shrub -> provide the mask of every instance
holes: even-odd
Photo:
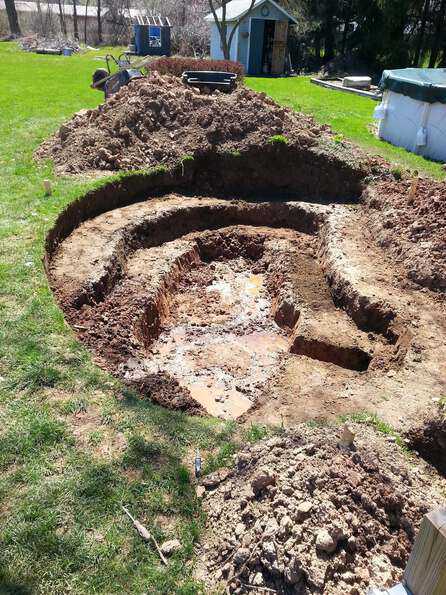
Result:
[[[220,60],[200,59],[189,57],[176,56],[174,57],[162,57],[153,61],[150,65],[150,70],[158,72],[160,74],[167,74],[180,77],[184,71],[220,71],[236,73],[240,79],[244,77],[244,67],[240,63],[227,60]]]

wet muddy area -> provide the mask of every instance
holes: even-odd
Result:
[[[420,317],[418,295],[405,289],[380,252],[372,249],[359,223],[357,214],[348,207],[297,202],[250,202],[170,194],[108,211],[79,225],[53,253],[48,271],[53,290],[75,332],[94,355],[97,362],[151,400],[169,408],[224,418],[287,424],[306,419],[323,418],[372,407],[396,424],[423,407],[437,390],[439,340],[442,331],[440,318]],[[412,398],[408,400],[403,388],[410,389]],[[432,335],[432,324],[440,334]]]
[[[276,325],[272,317],[272,298],[266,286],[266,276],[246,259],[237,258],[233,260],[199,264],[182,279],[172,302],[169,318],[141,365],[139,373],[155,374],[162,371],[174,377],[206,411],[213,415],[232,418],[238,417],[252,406],[257,396],[278,365],[280,355],[288,351],[289,345],[288,335]],[[132,378],[133,374],[129,373],[126,378]]]

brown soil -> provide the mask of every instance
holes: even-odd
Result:
[[[446,291],[446,183],[425,179],[413,178],[397,182],[385,180],[370,188],[365,195],[365,205],[368,210],[369,224],[376,235],[376,239],[380,245],[390,250],[394,257],[405,266],[409,278],[419,284],[434,290]]]
[[[446,476],[446,413],[444,405],[439,404],[429,408],[418,422],[406,432],[406,439],[411,448],[421,455],[424,459],[437,468],[439,472]]]
[[[344,449],[338,446],[341,430],[337,428],[300,426],[293,430],[245,448],[236,456],[234,468],[204,478],[204,507],[207,513],[207,528],[199,557],[198,575],[205,581],[209,591],[228,589],[229,593],[256,593],[272,591],[281,594],[359,595],[367,592],[368,586],[392,587],[400,580],[422,517],[427,511],[443,503],[442,483],[430,467],[421,462],[408,468],[407,456],[385,437],[364,426],[351,427],[357,435],[352,448]]]
[[[39,158],[51,157],[60,172],[78,173],[89,170],[127,170],[144,169],[162,164],[173,165],[186,156],[192,156],[209,151],[224,153],[245,151],[251,147],[260,147],[268,144],[274,135],[284,135],[291,146],[297,146],[302,151],[323,147],[332,137],[329,127],[316,124],[312,118],[280,106],[264,95],[242,88],[231,94],[217,93],[208,97],[182,85],[178,78],[153,74],[149,78],[136,80],[124,88],[97,109],[84,110],[60,128],[58,134],[46,142],[37,152]],[[337,152],[343,152],[343,146],[337,145]],[[363,157],[364,162],[371,161]]]
[[[97,109],[83,111],[61,126],[57,134],[42,145],[36,153],[39,158],[52,158],[58,172],[73,172],[147,169],[162,164],[171,167],[179,163],[183,175],[192,168],[203,189],[207,184],[216,192],[221,185],[236,187],[238,192],[280,187],[304,199],[357,200],[364,189],[363,199],[369,216],[368,221],[378,243],[389,250],[403,266],[409,279],[436,291],[446,291],[446,237],[445,184],[424,179],[395,181],[385,161],[367,156],[349,143],[337,142],[329,128],[315,123],[312,118],[278,105],[267,96],[242,88],[231,94],[203,95],[182,85],[178,78],[154,74],[147,78],[134,81]],[[256,153],[238,163],[233,163],[235,156]],[[195,167],[183,159],[187,156],[200,160]],[[278,135],[289,144],[271,143],[272,138]],[[375,180],[367,186],[370,175],[375,175]],[[246,176],[239,175],[244,167]]]
[[[334,142],[329,130],[244,88],[229,96],[201,96],[172,80],[156,77],[131,84],[105,105],[77,116],[40,150],[39,155],[54,157],[58,169],[71,172],[143,168],[161,163],[172,165],[187,154],[195,156],[162,173],[126,176],[75,201],[62,213],[47,239],[46,267],[53,291],[69,323],[100,364],[153,401],[171,409],[293,428],[297,422],[368,410],[407,434],[409,444],[444,473],[444,417],[425,413],[446,391],[446,305],[441,291],[445,290],[444,185],[430,181],[395,181],[380,161],[362,157],[348,144]],[[422,461],[414,470],[390,441],[361,426],[353,451],[337,447],[337,429],[300,427],[247,449],[238,456],[236,468],[204,479],[209,520],[201,574],[210,588],[225,586],[232,592],[322,593],[335,595],[364,593],[369,585],[389,586],[399,580],[423,513],[441,502],[438,478]],[[273,134],[285,134],[289,144],[267,142]],[[359,201],[364,202],[356,208],[342,203]]]
[[[433,295],[427,296],[407,287],[401,272],[390,263],[362,229],[362,216],[343,206],[327,206],[293,202],[257,203],[169,195],[113,210],[83,223],[61,244],[52,259],[49,272],[53,289],[69,320],[83,342],[95,353],[99,363],[162,405],[191,412],[290,425],[298,420],[331,416],[362,409],[373,410],[394,425],[405,428],[446,385],[441,364],[445,349],[444,303]]]

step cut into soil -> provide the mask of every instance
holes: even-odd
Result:
[[[325,416],[370,406],[370,391],[379,402],[399,393],[401,384],[414,367],[405,363],[414,343],[409,321],[377,293],[378,284],[356,288],[344,273],[353,271],[354,259],[343,269],[334,252],[338,215],[353,216],[347,209],[293,202],[270,202],[256,203],[169,195],[109,211],[82,224],[54,251],[49,270],[51,284],[67,318],[82,341],[94,352],[98,362],[150,399],[171,408],[232,418],[248,417],[276,422],[282,416],[298,418]],[[406,407],[418,406],[417,400]]]
[[[179,169],[183,178],[188,176],[213,195],[222,190],[240,193],[281,189],[303,200],[357,201],[362,197],[367,215],[365,225],[373,230],[373,236],[380,246],[390,250],[395,260],[403,265],[409,280],[436,291],[446,292],[446,183],[419,178],[409,172],[393,174],[390,165],[380,158],[370,156],[332,132],[328,126],[318,124],[309,116],[276,104],[271,98],[243,87],[231,94],[200,95],[198,91],[185,87],[178,78],[154,75],[133,81],[104,104],[95,109],[82,111],[61,126],[57,134],[42,145],[35,154],[39,158],[52,158],[58,172],[70,173],[144,170],[161,165]]]

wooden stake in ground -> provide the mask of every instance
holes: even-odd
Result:
[[[163,563],[166,565],[168,564],[166,559],[152,534],[147,530],[147,528],[134,518],[130,513],[126,507],[122,506],[122,508],[125,513],[132,521],[135,528],[143,540],[147,542],[152,541]]]
[[[446,591],[446,507],[432,511],[424,517],[404,574],[403,581],[413,594],[420,595],[444,595]]]
[[[418,172],[415,172],[416,176],[412,181],[411,184],[409,191],[409,197],[412,201],[413,200],[417,192],[419,179],[418,176]]]
[[[47,179],[46,178],[43,182],[43,185],[45,196],[49,196],[52,194],[52,190],[51,181]]]

